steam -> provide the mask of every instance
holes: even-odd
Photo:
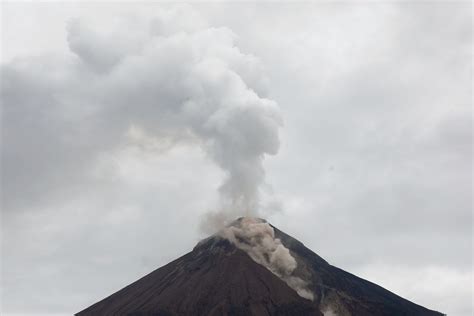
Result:
[[[219,188],[219,204],[216,211],[220,222],[242,215],[257,215],[260,204],[260,191],[265,178],[263,162],[266,155],[276,155],[279,147],[278,131],[282,124],[277,103],[266,97],[265,80],[262,67],[257,58],[240,50],[235,43],[236,36],[228,29],[211,27],[195,12],[186,5],[153,13],[157,16],[151,19],[127,18],[104,29],[104,25],[94,26],[94,22],[80,19],[72,21],[67,26],[68,55],[58,58],[54,56],[43,56],[10,63],[3,68],[5,82],[3,94],[12,98],[11,104],[6,104],[7,109],[15,107],[20,97],[27,94],[31,105],[31,116],[51,127],[51,136],[57,138],[67,157],[73,152],[81,152],[82,162],[86,157],[92,160],[104,150],[111,150],[132,140],[139,141],[140,137],[129,137],[137,131],[164,144],[192,143],[201,147],[210,159],[226,174]],[[23,87],[31,87],[31,94],[21,93]]]
[[[196,30],[179,30],[174,32],[163,26],[168,21],[154,19],[149,26],[152,32],[135,43],[140,46],[133,48],[122,44],[122,52],[113,51],[108,59],[103,51],[108,45],[99,46],[103,52],[94,55],[98,39],[107,40],[105,36],[94,36],[92,29],[84,30],[81,24],[73,23],[69,28],[69,41],[71,50],[77,54],[86,66],[96,73],[96,77],[102,81],[98,98],[112,111],[116,108],[129,111],[132,123],[137,124],[155,137],[172,137],[175,142],[194,140],[225,173],[225,179],[219,188],[220,200],[219,211],[225,213],[227,218],[234,217],[239,214],[257,214],[259,207],[259,191],[265,176],[263,161],[265,155],[276,155],[279,145],[278,130],[282,123],[277,105],[274,101],[260,96],[257,92],[262,86],[263,76],[257,72],[261,69],[257,59],[240,51],[234,44],[235,35],[226,28],[204,28]]]
[[[310,300],[314,299],[313,293],[307,288],[309,284],[300,278],[293,275],[297,265],[295,258],[291,255],[289,249],[284,246],[278,238],[275,238],[274,229],[266,222],[260,219],[245,217],[220,231],[219,235],[232,243],[238,248],[245,251],[254,261],[262,265],[276,275],[285,282],[301,296]]]

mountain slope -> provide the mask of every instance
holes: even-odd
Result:
[[[259,228],[265,228],[279,245],[277,253],[284,253],[276,259],[289,258],[296,260],[296,264],[291,270],[290,281],[272,268],[258,263],[259,259],[252,253],[244,250],[255,241],[262,242],[262,236],[254,233],[247,241],[243,235],[237,235],[237,240],[225,238],[218,233],[202,241],[189,253],[147,275],[112,295],[78,313],[79,316],[92,315],[153,315],[160,316],[183,315],[315,315],[361,315],[442,315],[404,299],[377,285],[346,272],[331,265],[298,241],[262,220],[258,219],[250,222]],[[312,293],[310,297],[296,292],[293,280],[304,280],[304,288]],[[249,225],[244,219],[240,219],[231,224],[231,228]],[[272,255],[264,254],[263,259],[274,259]]]
[[[208,243],[198,245],[193,251],[142,278],[114,294],[77,314],[78,315],[177,315],[311,315],[322,315],[309,301],[300,297],[282,281],[265,268],[257,264],[244,252],[238,249],[225,240],[209,240]]]

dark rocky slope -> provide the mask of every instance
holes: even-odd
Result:
[[[158,316],[179,315],[290,315],[322,315],[310,301],[302,298],[282,281],[265,268],[256,263],[244,252],[231,245],[228,241],[220,240],[199,245],[191,252],[176,260],[156,270],[121,290],[77,314],[81,316],[86,315],[154,315]]]
[[[354,315],[358,316],[371,315],[429,315],[437,316],[442,314],[430,310],[404,299],[377,285],[332,266],[297,240],[274,228],[275,234],[289,250],[297,262],[296,276],[309,281],[309,287],[314,294],[314,301],[302,298],[282,280],[264,267],[256,263],[243,251],[237,248],[227,240],[214,236],[199,243],[191,252],[143,277],[137,281],[77,314],[81,316],[90,315],[153,315],[160,316],[183,315],[300,315]]]

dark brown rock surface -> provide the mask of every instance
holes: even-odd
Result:
[[[322,315],[310,301],[302,298],[282,281],[261,265],[257,264],[244,252],[236,248],[223,239],[211,245],[199,245],[191,252],[142,278],[121,290],[77,314],[81,316],[87,315],[198,315]]]
[[[191,315],[240,315],[244,316],[289,315],[323,315],[322,311],[329,315],[353,315],[357,316],[372,315],[442,315],[404,299],[377,285],[334,267],[293,238],[275,228],[275,234],[290,251],[297,261],[298,267],[295,272],[297,276],[310,282],[310,288],[316,297],[313,302],[301,297],[282,280],[264,267],[256,263],[243,251],[238,249],[226,240],[216,237],[209,238],[201,242],[189,253],[162,267],[106,298],[78,313],[79,316],[94,315],[154,315],[158,316]]]

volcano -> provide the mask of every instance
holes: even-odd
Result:
[[[237,316],[262,315],[338,315],[342,316],[351,315],[357,316],[374,315],[444,315],[409,301],[375,284],[333,266],[299,242],[262,219],[248,218],[240,218],[222,230],[197,244],[192,251],[145,276],[115,293],[76,314],[80,316],[93,315],[145,315],[164,316],[187,315],[233,315]]]

